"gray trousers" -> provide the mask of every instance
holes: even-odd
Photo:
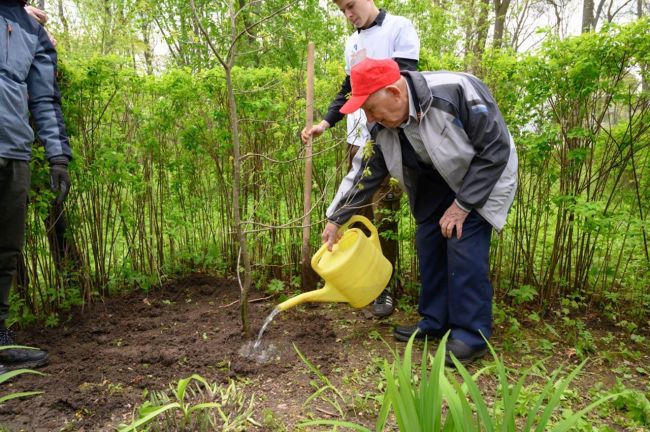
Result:
[[[0,158],[0,326],[4,326],[4,321],[8,318],[9,308],[9,294],[16,271],[18,259],[24,244],[27,201],[30,184],[30,170],[28,161],[10,160]]]

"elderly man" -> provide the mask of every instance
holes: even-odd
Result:
[[[372,153],[354,180],[356,185],[340,200],[340,204],[328,219],[322,238],[331,247],[339,238],[338,228],[350,218],[356,208],[369,200],[387,175],[394,177],[409,197],[410,208],[417,224],[416,243],[420,267],[421,285],[418,310],[421,318],[417,325],[395,326],[394,337],[404,342],[415,332],[418,339],[439,337],[450,331],[446,361],[451,366],[451,353],[465,365],[484,355],[492,326],[492,287],[488,276],[491,229],[502,230],[515,194],[517,182],[517,156],[513,141],[496,103],[485,85],[475,77],[466,73],[400,71],[394,60],[376,60],[368,58],[351,69],[352,95],[340,111],[345,114],[362,107],[369,123],[375,123],[371,130],[374,140]]]

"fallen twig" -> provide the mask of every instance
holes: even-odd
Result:
[[[315,407],[316,410],[320,412],[330,416],[333,417],[338,417],[338,415],[337,414],[321,408],[317,407]]]
[[[259,298],[255,299],[251,299],[248,303],[253,303],[262,301],[273,297],[274,296],[273,294],[266,297]],[[240,302],[240,299],[238,299],[230,303],[219,307],[220,308],[226,308],[234,305]]]

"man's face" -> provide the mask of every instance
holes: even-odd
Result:
[[[372,18],[372,14],[374,10],[373,5],[374,5],[373,0],[336,0],[335,2],[341,11],[352,24],[357,28],[363,28],[371,24]]]
[[[369,123],[375,122],[389,128],[394,128],[398,127],[405,122],[408,116],[408,98],[396,86],[390,86],[372,94],[361,107],[364,111]]]

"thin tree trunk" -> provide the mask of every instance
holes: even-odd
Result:
[[[583,4],[582,27],[582,33],[586,33],[592,30],[592,24],[594,16],[594,0],[584,0]]]
[[[482,57],[485,50],[485,46],[487,38],[488,28],[489,0],[480,0],[478,7],[478,11],[479,15],[476,24],[476,38],[472,47],[472,52],[473,56],[472,63],[472,72],[476,75],[480,75],[480,69]]]
[[[641,65],[642,77],[642,81],[641,83],[643,92],[650,90],[650,83],[648,83],[648,79],[647,75],[648,69],[647,65]],[[644,4],[643,0],[637,0],[637,19],[641,19],[645,16],[644,9]]]
[[[494,0],[495,21],[494,26],[494,33],[493,46],[496,48],[501,48],[503,41],[506,14],[510,5],[510,0]]]
[[[59,0],[58,4],[58,8],[59,16],[61,20],[65,35],[69,34],[69,28],[68,23],[65,12],[64,11],[63,4],[63,0]]]

